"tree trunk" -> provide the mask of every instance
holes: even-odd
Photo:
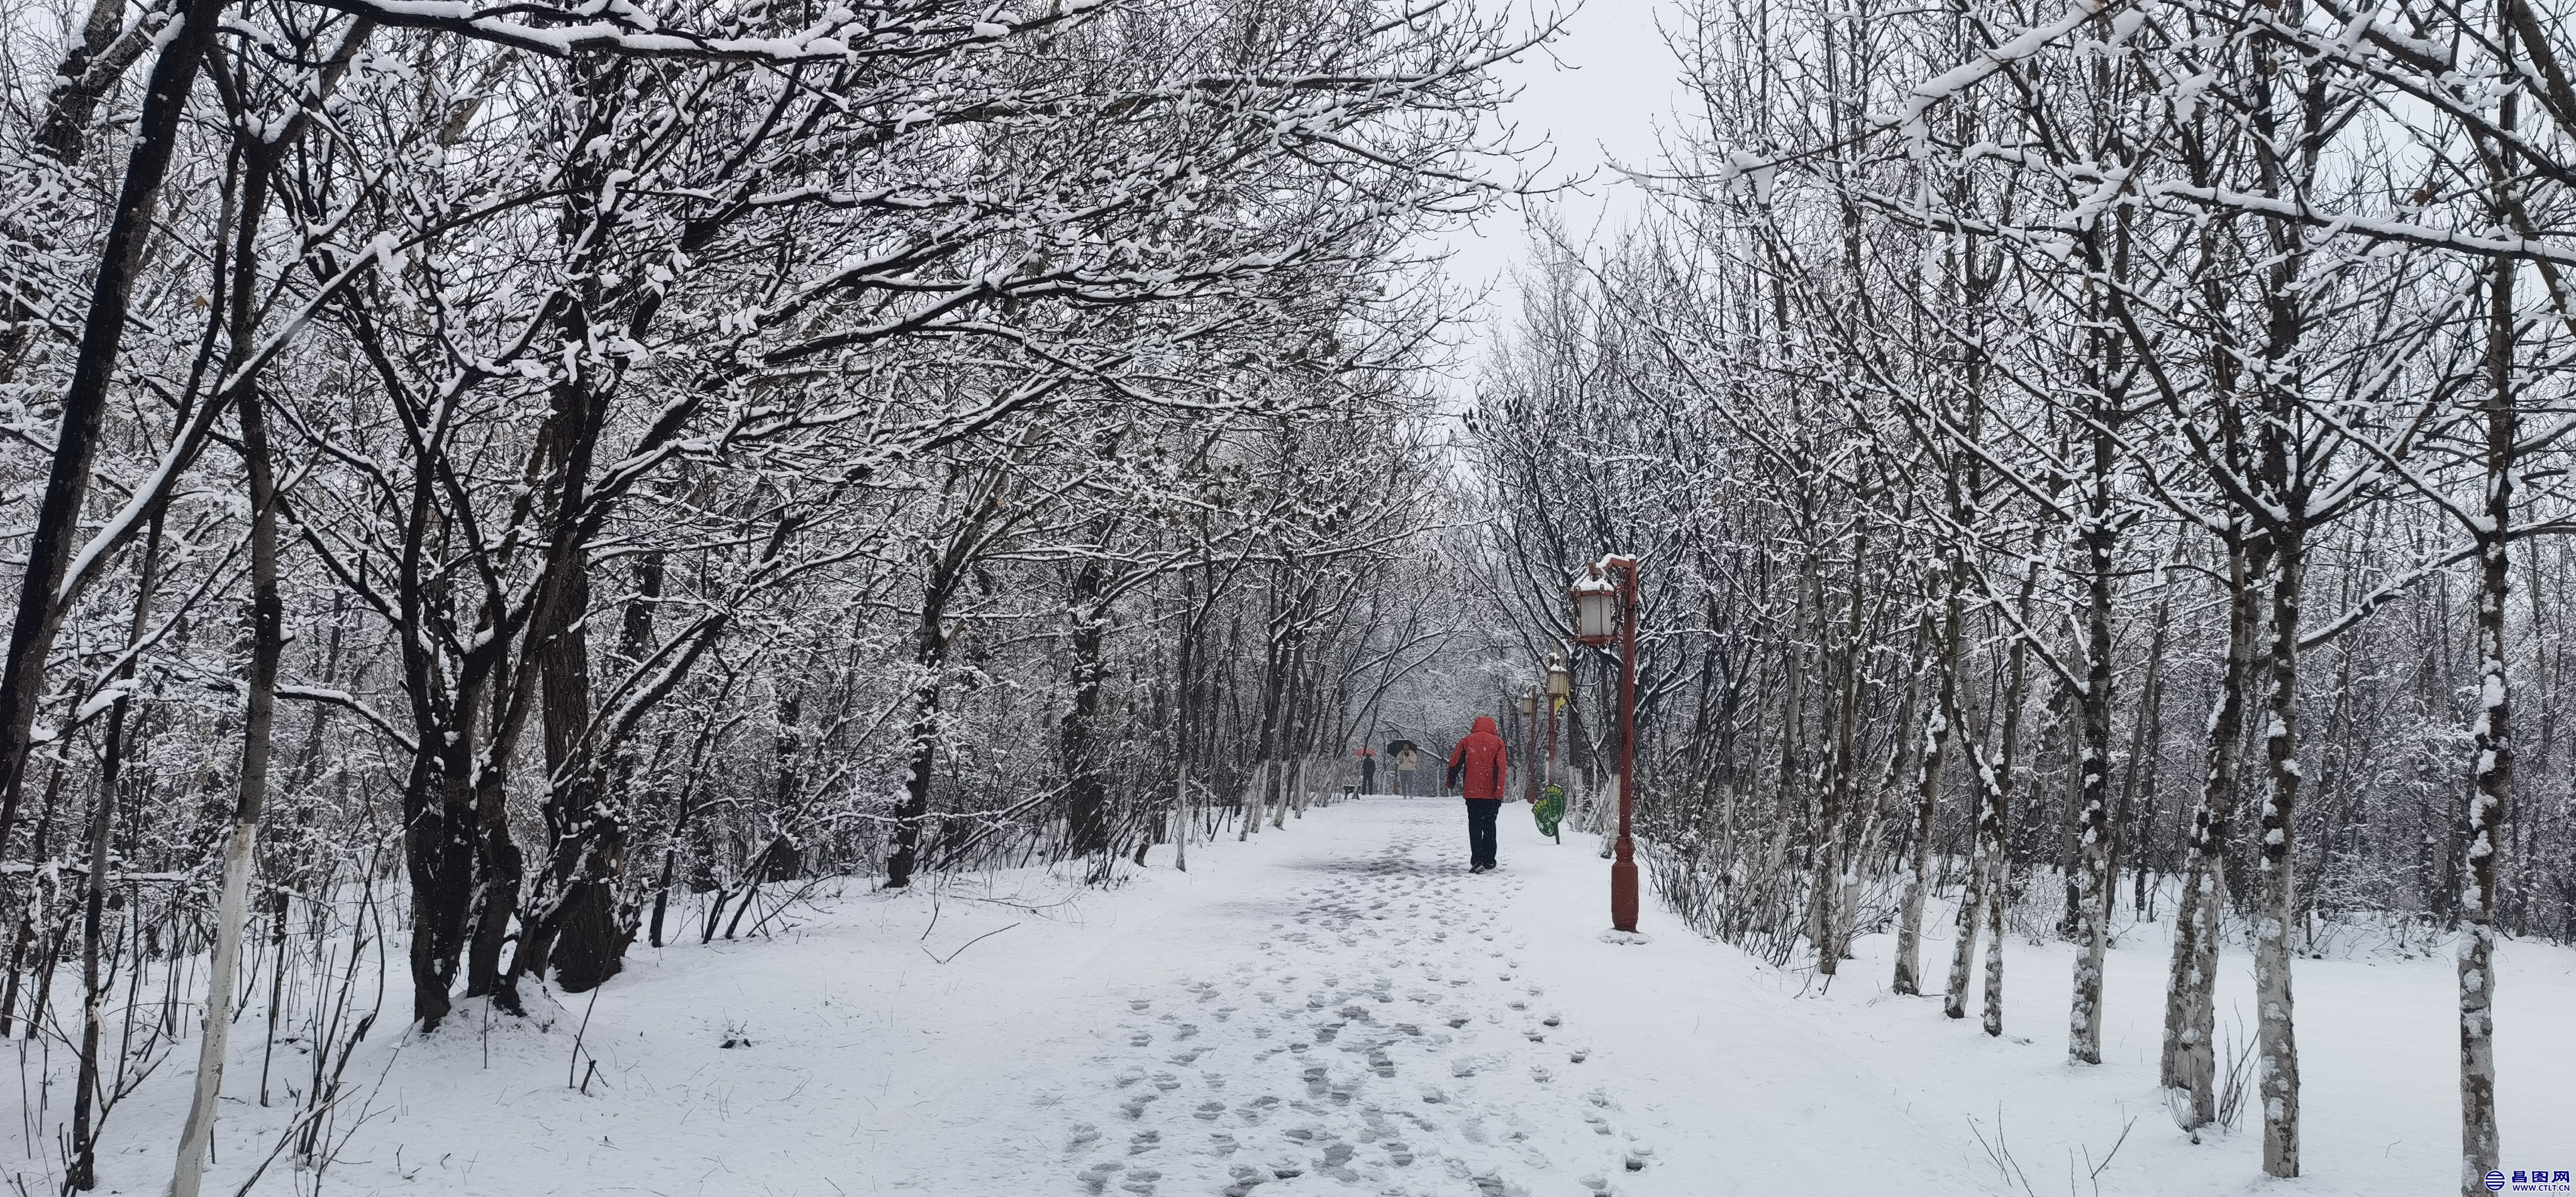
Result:
[[[892,836],[892,851],[888,857],[886,889],[903,888],[910,884],[919,861],[922,833],[929,814],[941,722],[942,688],[937,674],[945,659],[945,639],[927,618],[916,636],[915,664],[924,670],[925,678],[916,688],[907,762],[905,797]]]
[[[1855,842],[1857,854],[1849,859],[1843,871],[1837,903],[1838,921],[1832,932],[1835,942],[1847,948],[1855,934],[1863,874],[1881,861],[1891,803],[1901,781],[1905,759],[1905,731],[1913,726],[1921,703],[1924,674],[1921,655],[1926,650],[1928,619],[1918,623],[1906,689],[1899,705],[1885,770],[1874,787]]]
[[[1981,1027],[1988,1036],[2000,1037],[2003,1031],[2002,1006],[2004,956],[2003,945],[2006,929],[2005,911],[2008,904],[2010,861],[2001,844],[2004,827],[1999,817],[1996,828],[1996,840],[1989,872],[1989,891],[1984,906],[1987,928],[1983,1002]]]
[[[187,101],[228,0],[172,0],[174,28],[164,27],[160,54],[150,70],[121,189],[103,244],[70,383],[65,392],[45,489],[30,532],[5,664],[0,664],[0,844],[5,844],[15,820],[49,653],[67,608],[62,592],[77,540],[92,467],[127,324],[133,288],[153,229],[158,201],[186,112]]]
[[[1811,547],[1800,559],[1789,644],[1785,653],[1788,667],[1780,702],[1780,735],[1774,793],[1774,827],[1767,854],[1747,890],[1757,904],[1747,912],[1758,920],[1751,929],[1787,943],[1800,933],[1791,850],[1794,831],[1806,807],[1800,792],[1806,767],[1804,734],[1809,699],[1806,682],[1815,658],[1810,646],[1822,638],[1821,588],[1817,581],[1820,551]],[[1634,732],[1617,707],[1620,691],[1615,680],[1603,688],[1610,701],[1608,725],[1622,738]],[[1606,858],[1613,854],[1612,844],[1605,838],[1601,851]],[[1611,755],[1613,765],[1622,757]]]
[[[637,927],[630,908],[622,906],[616,893],[629,850],[624,797],[607,794],[605,772],[594,740],[591,667],[586,630],[590,591],[585,551],[572,538],[579,511],[568,498],[556,535],[558,559],[543,609],[531,621],[529,654],[537,671],[550,785],[543,812],[550,840],[542,894],[522,923],[522,940],[511,974],[542,976],[550,967],[565,992],[585,992],[618,974]],[[583,447],[563,467],[566,491],[577,493],[589,468],[589,451]],[[566,423],[590,424],[576,412],[565,411]]]
[[[2176,910],[2177,927],[2169,982],[2161,1064],[2162,1084],[2189,1092],[2188,1130],[2216,1121],[2214,994],[2225,889],[2225,858],[2245,711],[2245,694],[2251,680],[2259,614],[2257,581],[2270,555],[2266,542],[2252,542],[2241,528],[2229,535],[2229,604],[2228,641],[2209,727],[2206,771],[2187,846],[2188,858]]]
[[[2000,888],[1996,882],[2002,847],[1998,785],[1993,769],[1975,743],[1968,743],[1970,761],[1979,782],[1978,808],[1971,832],[1970,859],[1957,913],[1952,959],[1944,999],[1944,1016],[1953,1019],[1965,1019],[1969,988],[1974,975],[1975,949],[1983,924],[1983,905],[1998,898]]]
[[[898,812],[887,867],[886,889],[903,888],[910,884],[920,859],[922,834],[930,813],[930,801],[942,728],[943,674],[949,646],[944,627],[945,606],[955,582],[956,571],[945,557],[936,564],[925,592],[924,608],[914,636],[914,663],[921,676],[914,693],[914,716],[910,730],[904,803]]]
[[[130,699],[121,693],[110,709],[86,843],[88,868],[82,910],[83,1016],[66,1186],[82,1192],[94,1188],[97,1120],[104,1115],[99,1057],[109,983],[103,967],[105,898],[108,886],[114,820],[125,755]],[[143,640],[158,577],[161,522],[156,516],[147,532],[139,570],[136,602],[129,624],[129,647]],[[121,681],[133,677],[131,662],[118,674]]]
[[[252,510],[251,537],[253,641],[239,788],[224,855],[197,1073],[170,1189],[171,1197],[196,1197],[209,1155],[232,1018],[234,990],[247,917],[247,893],[255,852],[259,819],[265,800],[277,677],[284,646],[282,602],[278,584],[277,494],[271,469],[261,396],[244,393],[238,408]],[[243,205],[243,241],[256,236],[260,205],[254,202]],[[248,311],[248,296],[244,294],[238,310]]]
[[[1106,668],[1103,658],[1107,613],[1101,592],[1104,568],[1097,559],[1086,559],[1076,568],[1072,581],[1070,709],[1059,726],[1060,766],[1066,780],[1067,856],[1080,860],[1107,852],[1109,838],[1106,784],[1096,742],[1096,725]]]
[[[2079,957],[2075,968],[2070,1020],[2069,1057],[2084,1064],[2100,1064],[2103,973],[2112,890],[2107,767],[2111,746],[2113,620],[2112,571],[2117,538],[2110,486],[2114,450],[2110,418],[2092,421],[2093,485],[2082,540],[2086,554],[2085,686],[2080,695],[2081,747],[2078,756],[2080,807],[2077,860],[2080,883],[2076,912]]]
[[[2499,262],[2493,269],[2489,315],[2482,524],[2472,526],[2481,581],[2475,623],[2481,678],[2479,709],[2474,726],[2473,793],[2468,804],[2465,860],[2469,876],[2462,890],[2461,928],[2457,948],[2462,1128],[2462,1195],[2486,1192],[2485,1174],[2499,1166],[2500,1143],[2496,1114],[2492,1003],[2495,981],[2493,962],[2497,856],[2510,796],[2515,754],[2510,732],[2510,683],[2505,604],[2509,596],[2509,539],[2518,428],[2512,373],[2515,263]]]
[[[1837,934],[1841,917],[1837,910],[1844,856],[1844,820],[1853,808],[1851,795],[1860,682],[1866,587],[1861,582],[1868,541],[1865,527],[1854,534],[1851,564],[1850,598],[1840,692],[1837,699],[1832,771],[1818,825],[1819,844],[1810,878],[1810,941],[1816,949],[1819,974],[1833,976],[1843,949]]]
[[[2160,718],[2163,683],[2162,664],[2169,638],[2170,600],[2161,596],[2157,602],[2147,652],[2146,670],[2131,730],[2129,757],[2124,770],[2121,795],[2115,816],[2110,871],[2115,883],[2123,862],[2129,862],[2135,873],[2134,903],[2139,919],[2153,921],[2149,884],[2149,859],[2143,841],[2156,822],[2155,765],[2160,744]]]
[[[124,28],[126,0],[95,0],[84,24],[81,37],[60,65],[34,138],[35,143],[65,165],[76,166],[84,159],[97,109],[131,66],[155,41],[149,15],[132,30]],[[14,354],[7,359],[14,366]]]
[[[1188,763],[1184,760],[1177,766],[1174,809],[1176,825],[1174,839],[1176,849],[1174,865],[1176,871],[1187,872],[1187,849],[1195,831],[1188,799]]]
[[[2257,865],[2261,887],[2255,947],[2259,1053],[2258,1086],[2265,1126],[2265,1169],[2271,1176],[2292,1177],[2300,1173],[2298,1065],[2293,1025],[2290,932],[2295,906],[2292,840],[2301,775],[2297,759],[2298,643],[2305,551],[2295,529],[2283,529],[2275,554],[2272,575],[2269,723],[2264,736],[2270,785],[2262,816]]]
[[[1999,759],[1989,760],[1973,740],[1969,742],[1970,760],[1979,782],[1982,809],[1976,824],[1978,865],[1972,869],[1970,894],[1963,896],[1945,1015],[1963,1019],[1981,921],[1993,937],[1987,957],[1985,1029],[1989,1035],[2000,1035],[2002,905],[2009,880],[2007,822],[2011,792],[2017,765],[2022,707],[2026,705],[2028,642],[2017,633],[2006,651],[2005,676],[2000,706]],[[2018,626],[2027,629],[2038,576],[2036,558],[2025,573],[2017,600]]]
[[[1249,782],[1239,802],[1244,819],[1238,830],[1238,842],[1245,842],[1251,834],[1256,833],[1265,811],[1267,776],[1270,762],[1257,760],[1254,764]]]
[[[491,717],[483,744],[466,765],[474,847],[473,901],[466,950],[466,997],[487,996],[508,1013],[521,1013],[512,979],[504,975],[500,958],[513,919],[518,915],[525,872],[524,855],[511,833],[507,808],[506,771],[531,698],[529,692],[536,678],[533,664],[523,652],[508,693],[495,692],[483,703]],[[487,628],[499,621],[499,611],[488,614]]]
[[[1938,799],[1953,728],[1953,716],[1959,707],[1958,685],[1963,629],[1964,548],[1953,547],[1936,651],[1935,701],[1929,703],[1916,770],[1916,807],[1891,989],[1900,994],[1919,995],[1920,928],[1931,880]]]

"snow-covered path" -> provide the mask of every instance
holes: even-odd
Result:
[[[1029,1069],[1042,1107],[1058,1115],[1023,1134],[885,1162],[921,1170],[898,1178],[938,1192],[969,1192],[1009,1174],[1030,1181],[1067,1171],[1090,1193],[1468,1195],[1843,1191],[1835,1176],[1908,1177],[1910,1192],[1939,1188],[1924,1157],[1956,1154],[1909,1122],[1887,1091],[1839,1083],[1862,1069],[1755,1066],[1804,1037],[1754,1011],[1727,1011],[1689,1000],[1699,1051],[1668,1056],[1653,1038],[1679,1011],[1638,1011],[1638,1005],[1704,993],[1710,978],[1686,975],[1700,945],[1680,936],[1683,957],[1599,942],[1607,897],[1590,836],[1562,846],[1540,842],[1519,807],[1508,808],[1506,870],[1469,877],[1457,802],[1376,800],[1322,812],[1269,843],[1257,864],[1229,854],[1203,856],[1215,891],[1156,923],[1157,945],[1112,952],[1067,981],[1070,992],[1115,1006],[1116,1021]],[[961,1186],[940,1176],[957,1155],[986,1155]]]
[[[1462,1181],[1492,1197],[1521,1189],[1516,1176],[1569,1172],[1594,1191],[1607,1190],[1612,1174],[1651,1166],[1653,1152],[1610,1091],[1585,1083],[1586,1041],[1523,961],[1528,941],[1500,915],[1520,899],[1525,883],[1514,875],[1464,879],[1436,844],[1427,810],[1379,806],[1385,841],[1376,851],[1292,862],[1304,884],[1278,890],[1271,923],[1238,930],[1212,926],[1211,944],[1235,944],[1185,971],[1133,985],[1109,1052],[1094,1058],[1096,1079],[1066,1095],[1064,1153],[1090,1190],[1264,1193],[1464,1191]],[[1234,901],[1222,913],[1260,917],[1259,907]]]
[[[1152,868],[1105,892],[1042,869],[955,879],[911,893],[852,892],[798,910],[777,938],[646,950],[596,999],[516,1021],[466,1005],[447,1030],[372,1037],[349,1071],[367,1086],[347,1106],[349,1134],[322,1177],[272,1166],[253,1193],[658,1194],[1510,1197],[1702,1195],[2287,1194],[2386,1197],[2445,1191],[2457,1159],[2448,961],[2391,957],[2299,963],[2308,1174],[2284,1186],[2259,1179],[2259,1127],[2190,1142],[2168,1118],[2153,1076],[2164,946],[2140,933],[2111,954],[2105,1064],[2076,1068],[2062,1056],[2069,962],[2061,945],[2010,944],[2006,1037],[1940,1018],[1937,1001],[1887,995],[1886,936],[1867,936],[1830,990],[1691,934],[1649,901],[1646,946],[1606,945],[1606,868],[1590,835],[1545,843],[1516,803],[1503,812],[1501,873],[1467,876],[1463,819],[1455,800],[1377,798],[1325,808],[1247,841],[1199,845],[1185,874],[1158,847]],[[2576,1167],[2575,953],[2516,942],[2501,957],[2498,1005],[2508,1166]],[[186,1074],[172,1069],[118,1110],[105,1175],[110,1192],[160,1191]],[[231,1192],[272,1153],[292,1109],[228,1092],[212,1191]],[[2250,1004],[2243,957],[2230,954],[2219,999],[2222,1026]],[[233,1078],[260,1075],[255,1046],[239,1043]]]

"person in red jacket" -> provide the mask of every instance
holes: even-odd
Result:
[[[1467,807],[1472,873],[1481,873],[1498,867],[1496,833],[1498,811],[1505,793],[1508,750],[1492,717],[1477,716],[1469,734],[1457,742],[1450,757],[1444,787],[1461,789]]]

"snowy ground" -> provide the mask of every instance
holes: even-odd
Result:
[[[1828,992],[1691,935],[1649,907],[1646,946],[1604,944],[1606,869],[1588,835],[1546,844],[1517,805],[1505,810],[1502,873],[1468,877],[1456,801],[1376,799],[1314,812],[1282,831],[1197,848],[1189,874],[1158,866],[1113,892],[1085,891],[1037,870],[939,892],[856,894],[828,903],[775,941],[647,951],[591,1007],[582,1040],[601,1062],[586,1095],[568,1085],[582,1004],[526,1024],[469,1007],[439,1036],[378,1035],[357,1058],[367,1116],[318,1185],[326,1193],[590,1194],[1299,1195],[1872,1194],[2428,1194],[2452,1191],[2457,1139],[2450,973],[2446,960],[2302,961],[2298,977],[2308,1175],[2292,1183],[2260,1181],[2258,1126],[2191,1144],[2167,1116],[2152,1077],[2164,946],[2140,936],[2113,953],[2104,1066],[2062,1062],[2069,957],[2057,946],[2012,946],[2006,1039],[1940,1017],[1938,1001],[1886,995],[1886,937],[1870,937]],[[2499,1011],[2506,1166],[2576,1168],[2576,953],[2515,943],[2503,955]],[[160,1192],[191,1046],[112,1122],[104,1191]],[[281,1115],[229,1097],[212,1193],[233,1193],[277,1139]],[[2231,955],[2220,1015],[2251,1006],[2244,958]],[[253,1192],[315,1193],[315,1177],[278,1164]]]

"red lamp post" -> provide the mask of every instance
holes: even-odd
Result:
[[[1574,609],[1574,640],[1597,648],[1621,640],[1622,679],[1620,709],[1619,819],[1611,877],[1611,909],[1613,929],[1619,933],[1635,934],[1639,897],[1631,831],[1634,786],[1636,633],[1638,617],[1638,561],[1632,557],[1613,554],[1596,563],[1569,589]]]
[[[1570,698],[1570,676],[1561,653],[1551,655],[1546,667],[1547,715],[1548,739],[1545,780],[1546,787],[1554,787],[1553,768],[1557,755],[1558,733],[1558,716]],[[1560,819],[1554,837],[1557,843],[1562,844],[1561,832],[1562,802],[1555,810]]]
[[[1518,735],[1522,736],[1527,754],[1524,761],[1525,802],[1535,806],[1539,798],[1539,780],[1536,765],[1535,723],[1539,709],[1540,695],[1537,687],[1532,686],[1524,694],[1522,700],[1522,721]]]

